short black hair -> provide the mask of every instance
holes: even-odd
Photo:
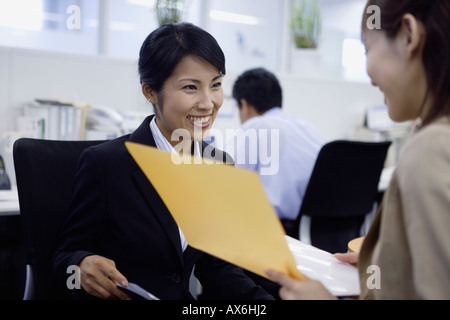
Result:
[[[241,99],[244,99],[256,109],[258,113],[262,113],[274,107],[282,107],[282,89],[276,76],[271,72],[263,68],[254,68],[246,71],[239,76],[235,82],[233,87],[232,94],[234,99],[237,100],[239,108],[241,107],[240,103]]]
[[[138,65],[140,78],[141,83],[145,83],[158,93],[161,90],[166,79],[170,77],[175,67],[184,56],[191,54],[201,57],[216,67],[223,76],[226,72],[225,67],[225,57],[223,52],[215,38],[206,31],[190,23],[169,23],[161,26],[149,34],[141,46]]]

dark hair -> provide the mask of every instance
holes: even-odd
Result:
[[[393,39],[397,34],[400,29],[403,16],[408,13],[412,15],[423,23],[426,31],[426,38],[424,46],[422,58],[426,73],[427,81],[427,93],[426,98],[433,97],[433,102],[431,107],[422,123],[426,124],[441,116],[450,115],[450,7],[450,0],[369,0],[364,10],[362,22],[362,37],[363,39],[368,29],[367,22],[371,13],[366,11],[368,7],[374,5],[380,9],[380,22],[381,30],[385,32],[388,38]]]
[[[282,107],[282,89],[276,76],[272,73],[263,68],[254,68],[246,71],[239,76],[235,82],[233,87],[232,94],[234,99],[237,100],[239,108],[241,107],[240,100],[244,99],[256,109],[258,113],[262,113],[274,107]]]
[[[150,33],[144,41],[140,49],[138,65],[141,83],[147,83],[156,93],[160,91],[165,81],[172,73],[175,67],[184,56],[191,54],[198,56],[209,62],[217,68],[221,74],[225,75],[225,55],[214,37],[204,30],[190,23],[170,23],[163,25]]]

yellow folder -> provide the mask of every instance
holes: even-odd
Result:
[[[194,158],[190,156],[174,159],[179,156],[151,147],[129,142],[125,142],[127,149],[157,191],[185,236],[187,242],[191,246],[267,278],[264,269],[269,268],[281,271],[302,281],[303,276],[300,272],[286,242],[284,230],[273,208],[267,199],[258,176],[255,172],[240,169],[230,165]]]

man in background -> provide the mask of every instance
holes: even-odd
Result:
[[[279,217],[288,235],[298,238],[298,226],[294,223],[298,215],[304,194],[319,151],[324,142],[319,133],[303,120],[290,117],[282,111],[282,90],[276,75],[262,68],[248,70],[241,74],[234,83],[232,94],[237,103],[242,127],[227,145],[227,150],[234,158],[235,166],[258,172],[269,200]]]

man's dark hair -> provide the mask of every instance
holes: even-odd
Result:
[[[234,84],[232,93],[233,97],[238,103],[239,109],[241,106],[240,102],[243,98],[256,109],[260,114],[274,107],[282,107],[282,90],[278,80],[274,74],[263,68],[256,68],[245,71],[238,77]]]

